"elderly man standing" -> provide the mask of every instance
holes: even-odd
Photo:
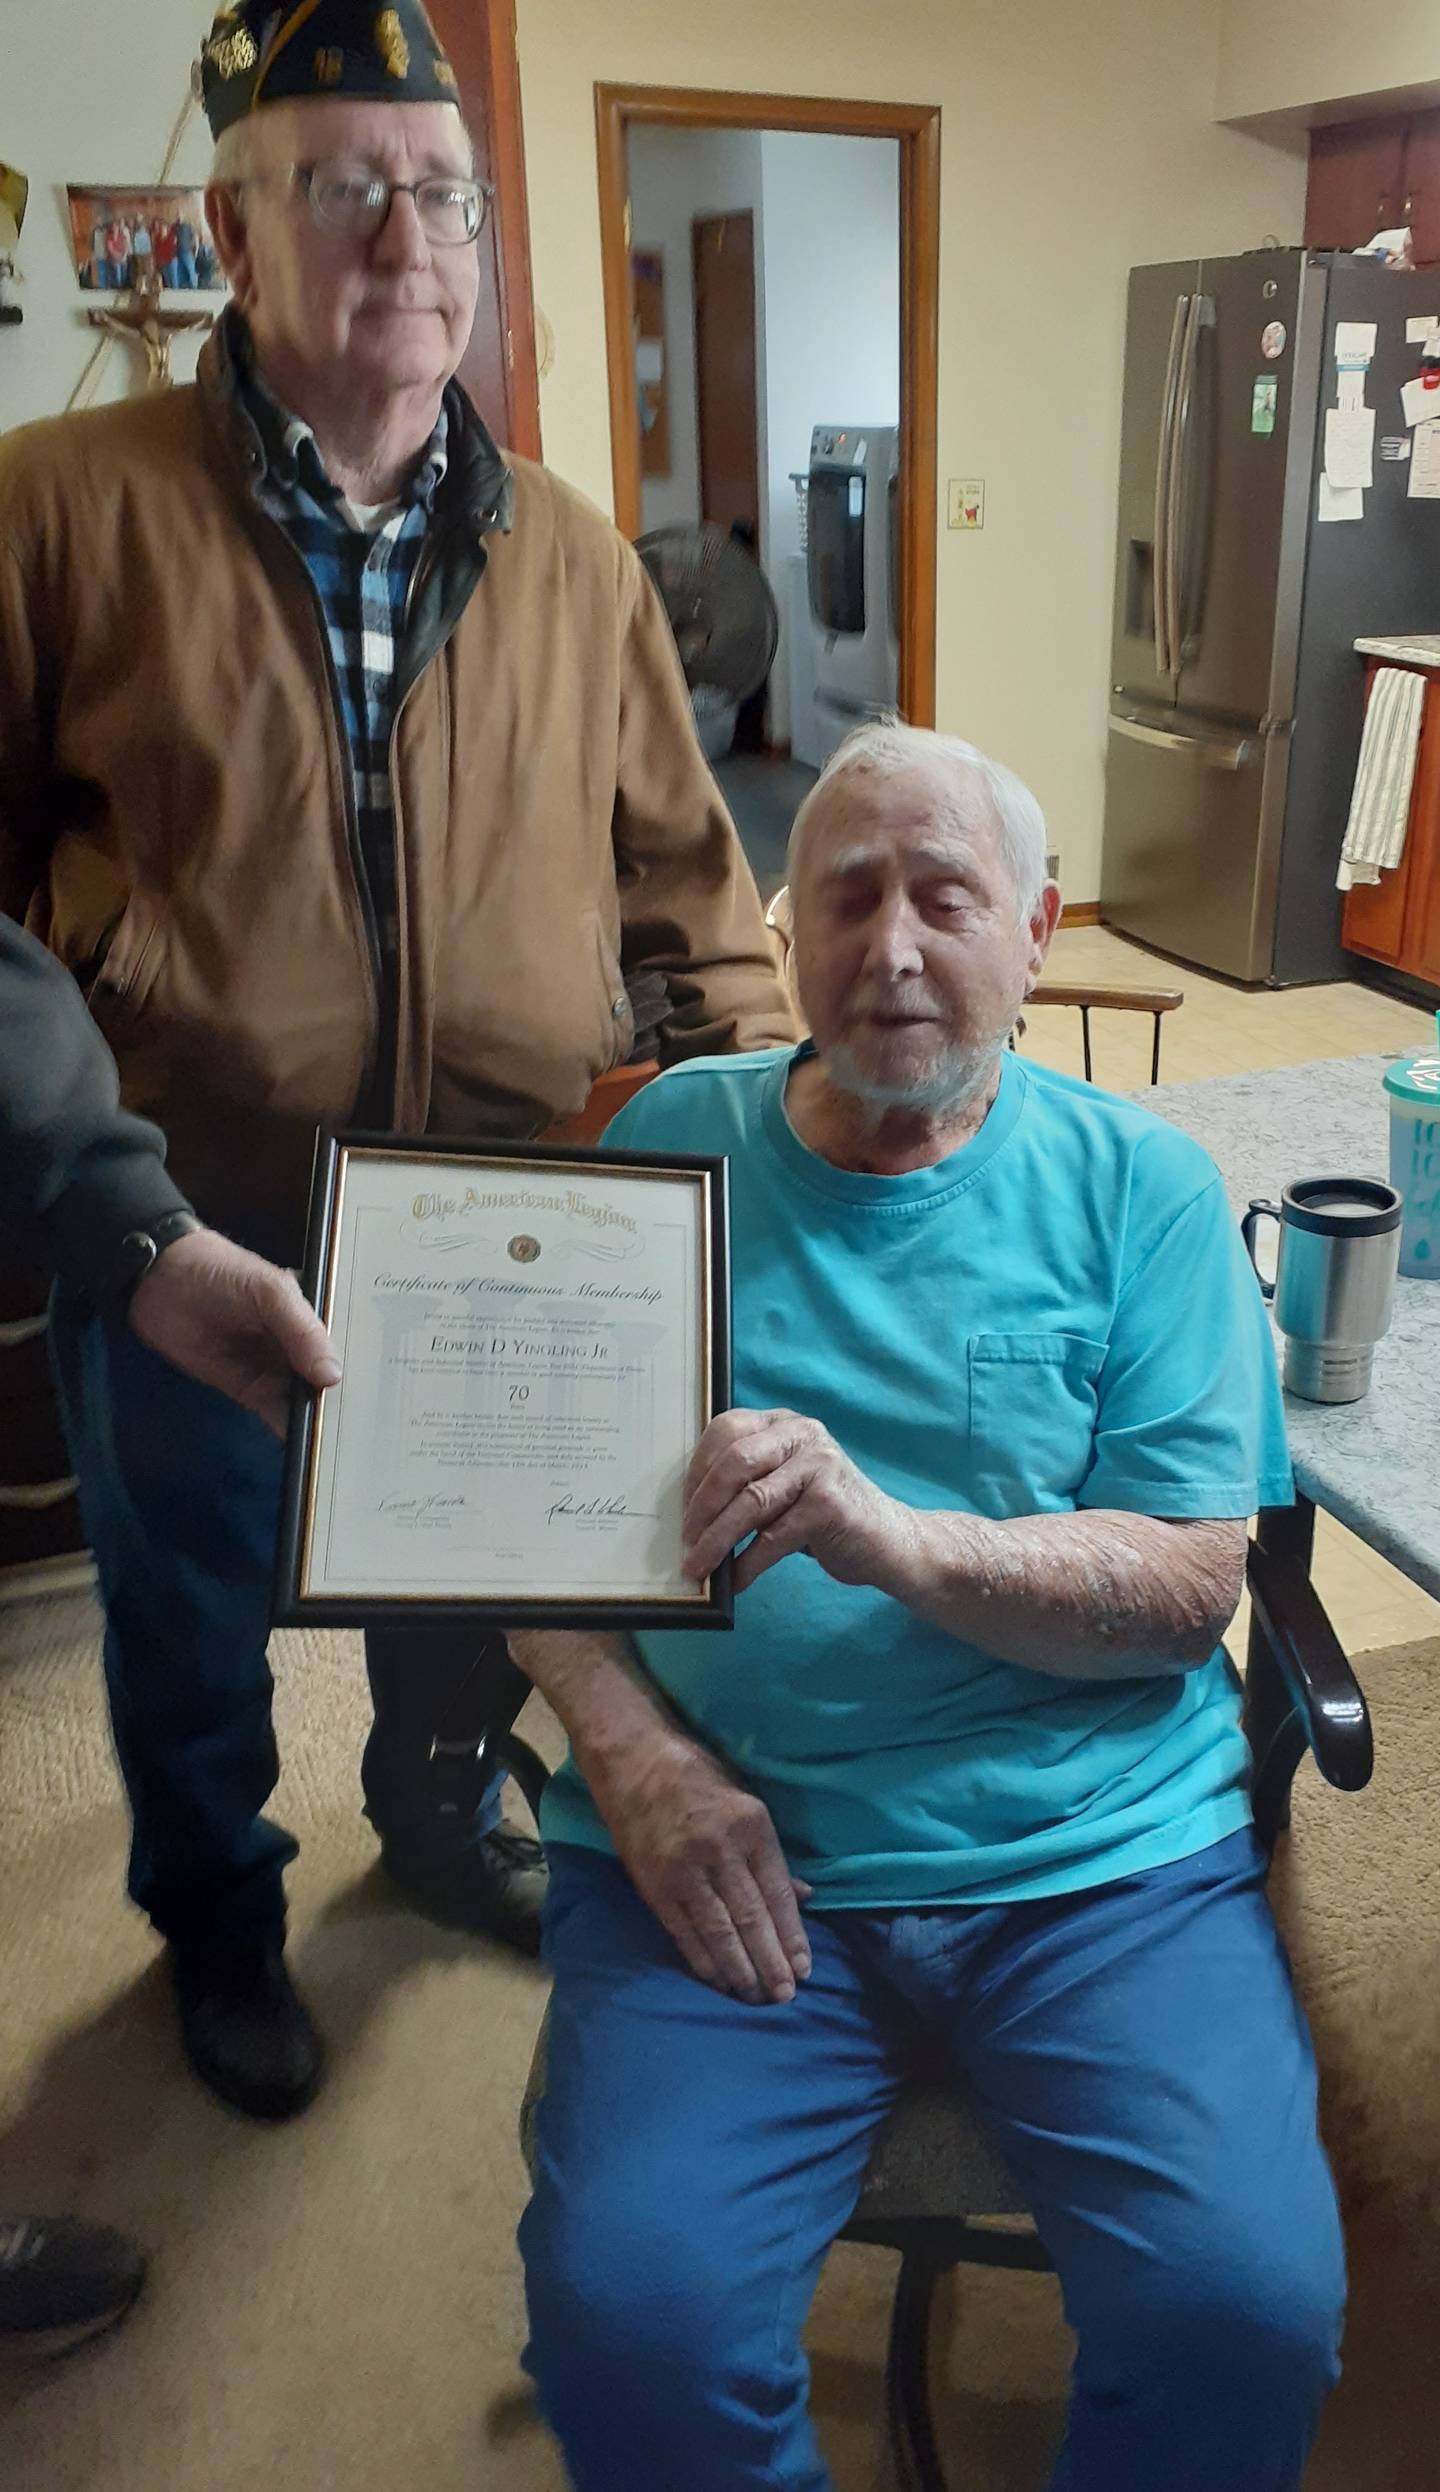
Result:
[[[798,988],[814,1037],[798,1051],[681,1068],[642,1091],[610,1128],[625,1145],[731,1155],[737,1404],[706,1431],[687,1481],[688,1564],[697,1577],[737,1548],[735,1637],[677,1633],[618,1639],[532,1634],[516,1650],[565,1716],[573,1748],[542,1813],[552,1870],[546,1939],[555,1983],[533,2202],[522,2225],[537,2383],[578,2492],[822,2492],[829,2482],[808,2420],[800,2332],[822,2257],[852,2209],[877,2128],[920,2055],[946,2053],[1011,2164],[1058,2269],[1078,2350],[1059,2492],[1294,2492],[1336,2362],[1343,2282],[1336,2203],[1317,2135],[1312,2053],[1264,1893],[1235,1680],[1218,1640],[1239,1596],[1248,1513],[1291,1494],[1282,1412],[1264,1313],[1215,1169],[1198,1147],[1141,1109],[1019,1060],[1004,1043],[1045,956],[1058,910],[1039,809],[1015,779],[963,745],[880,727],[843,747],[796,823],[792,858]]]
[[[775,1043],[791,1026],[748,872],[697,745],[667,622],[631,549],[586,503],[539,468],[503,460],[454,380],[474,314],[486,196],[456,104],[456,78],[416,0],[381,10],[354,0],[239,0],[219,13],[201,67],[217,151],[207,213],[235,294],[191,389],[18,432],[0,445],[0,890],[83,981],[120,1066],[126,1102],[164,1127],[177,1180],[209,1223],[282,1262],[299,1254],[314,1130],[323,1123],[490,1136],[532,1134],[571,1111],[634,1044],[632,993],[658,991],[661,1058]],[[272,2118],[302,2108],[320,2080],[320,2041],[285,1972],[283,1872],[295,1845],[261,1814],[277,1774],[265,1653],[280,1471],[270,1436],[154,1359],[120,1320],[121,1273],[103,1304],[62,1289],[52,1328],[82,1505],[105,1596],[111,1712],[134,1819],[130,1890],[168,1942],[185,2043],[197,2072],[233,2105]],[[503,1825],[480,1737],[519,1683],[500,1642],[392,1632],[367,1639],[375,1718],[362,1779],[388,1874],[419,1909],[534,1951],[544,1873],[537,1847]],[[477,1756],[466,1807],[443,1810],[429,1759],[438,1732]]]

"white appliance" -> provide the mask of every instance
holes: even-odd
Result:
[[[807,574],[814,659],[816,736],[823,760],[856,725],[895,706],[898,684],[898,430],[894,427],[817,425],[812,433],[807,502]]]

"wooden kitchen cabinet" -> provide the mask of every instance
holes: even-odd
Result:
[[[1417,266],[1440,264],[1440,110],[1417,115],[1409,124],[1402,196],[1402,213],[1397,222],[1410,224],[1412,232],[1412,254]]]
[[[1312,131],[1304,240],[1312,248],[1357,249],[1376,233],[1402,221],[1397,211],[1403,194],[1407,123],[1403,118],[1325,126]]]
[[[1312,132],[1304,239],[1311,248],[1355,250],[1368,243],[1376,232],[1409,224],[1412,232],[1412,251],[1416,266],[1440,263],[1440,109],[1321,127]]]
[[[1382,871],[1379,885],[1354,887],[1346,896],[1343,919],[1343,940],[1346,948],[1440,991],[1440,670],[1417,670],[1426,674],[1426,692],[1404,854],[1394,872]]]

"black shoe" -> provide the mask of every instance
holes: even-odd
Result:
[[[280,1947],[179,1949],[172,1945],[168,1951],[183,2040],[192,2066],[203,2082],[225,2102],[259,2120],[282,2121],[306,2109],[319,2090],[325,2060],[320,2036],[290,1980]]]
[[[66,2351],[115,2325],[131,2308],[145,2279],[145,2262],[137,2248],[117,2232],[100,2225],[68,2219],[0,2217],[0,2344],[47,2355]]]
[[[541,1913],[549,1877],[540,1843],[504,1822],[464,1850],[439,1860],[423,1857],[394,1841],[382,1842],[381,1862],[384,1873],[412,1908],[441,1926],[494,1937],[529,1958],[540,1955]]]

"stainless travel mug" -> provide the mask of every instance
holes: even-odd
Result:
[[[1316,1177],[1285,1187],[1280,1205],[1254,1199],[1241,1227],[1257,1275],[1256,1234],[1261,1218],[1274,1218],[1279,1225],[1279,1255],[1275,1282],[1259,1278],[1284,1337],[1283,1380],[1288,1390],[1311,1401],[1337,1403],[1358,1400],[1369,1390],[1375,1345],[1387,1331],[1393,1306],[1403,1206],[1399,1193],[1386,1183],[1366,1178]]]

